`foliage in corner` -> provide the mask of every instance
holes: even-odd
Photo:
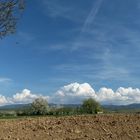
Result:
[[[16,29],[17,21],[18,20],[20,15],[21,15],[21,13],[25,8],[25,0],[1,0],[0,3],[0,38],[2,38],[10,34],[11,34],[15,33]]]

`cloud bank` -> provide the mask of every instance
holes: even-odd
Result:
[[[17,93],[10,98],[11,97],[6,97],[2,95],[0,95],[0,105],[12,104],[19,103],[30,103],[35,99],[39,97],[42,97],[48,100],[49,103],[66,104],[77,104],[82,103],[83,100],[89,98],[93,98],[98,101],[102,104],[108,104],[121,105],[125,105],[135,103],[140,103],[140,89],[136,88],[129,87],[127,88],[121,87],[114,91],[112,89],[104,87],[100,88],[97,92],[87,83],[80,84],[78,83],[72,83],[70,84],[62,87],[51,96],[44,96],[40,94],[35,94],[30,91],[31,90],[25,89],[19,93]]]
[[[41,97],[47,99],[49,102],[49,96],[44,96],[40,94],[33,94],[30,90],[26,89],[23,90],[19,93],[14,94],[12,97],[6,97],[2,95],[0,95],[0,106],[10,104],[23,104],[30,103],[37,98]]]
[[[133,89],[132,87],[127,88],[121,87],[114,91],[112,89],[104,87],[100,88],[99,91],[96,92],[88,83],[81,84],[77,83],[74,83],[70,84],[61,88],[62,89],[58,90],[52,99],[57,99],[58,102],[65,103],[82,103],[80,102],[87,98],[93,98],[100,102],[100,103],[105,104],[123,105],[135,103],[140,103],[140,89],[136,88],[137,89]]]

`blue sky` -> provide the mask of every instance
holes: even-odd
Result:
[[[19,22],[16,34],[8,36],[0,41],[0,94],[6,96],[10,96],[19,91],[26,88],[32,90],[33,92],[40,93],[44,95],[50,95],[63,86],[74,82],[83,83],[88,83],[97,90],[102,87],[108,87],[114,90],[120,87],[127,87],[140,88],[140,67],[139,63],[140,59],[140,17],[139,19],[140,11],[140,0],[69,0],[35,0],[33,1],[27,1],[25,10],[22,17]]]

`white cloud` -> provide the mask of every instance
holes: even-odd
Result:
[[[121,98],[122,96],[124,100],[125,98],[125,104],[136,103],[140,103],[140,89],[136,88],[134,89],[131,87],[127,88],[119,87],[121,88],[117,88],[119,89],[115,92],[121,95]]]
[[[49,100],[49,97],[48,96],[44,96],[37,94],[35,94],[31,93],[31,91],[27,89],[25,89],[20,93],[15,93],[17,94],[13,95],[12,100],[14,103],[30,103],[35,99],[41,97],[45,98],[45,99]]]
[[[104,104],[108,104],[123,105],[135,103],[140,103],[140,89],[136,88],[136,89],[131,88],[133,87],[125,88],[121,87],[114,91],[112,89],[106,88],[104,87],[99,89],[99,91],[95,92],[95,90],[87,83],[81,84],[77,83],[74,83],[70,84],[61,88],[61,89],[57,91],[55,95],[51,98],[53,102],[60,103],[69,103],[67,104],[76,103],[80,103],[85,99],[90,97],[95,99],[101,103]]]
[[[4,105],[8,103],[8,101],[5,96],[0,95],[0,105]]]
[[[92,88],[88,83],[81,84],[77,83],[73,83],[68,85],[67,85],[63,87],[55,93],[56,94],[52,97],[52,101],[58,103],[64,104],[71,103],[82,103],[80,102],[86,98],[90,98],[89,97],[97,98],[96,97],[95,91]]]
[[[5,83],[13,81],[9,78],[1,77],[0,77],[0,83]]]
[[[38,96],[34,94],[32,94],[30,90],[26,89],[24,89],[21,93],[17,93],[14,95],[13,96],[12,100],[14,101],[12,102],[19,103],[27,103],[32,102],[32,100],[36,99]]]
[[[95,92],[95,90],[87,83],[80,84],[78,83],[71,83],[71,84],[61,87],[56,93],[51,96],[44,96],[40,94],[35,94],[30,91],[31,90],[25,89],[19,93],[17,93],[10,98],[11,97],[6,97],[2,95],[0,95],[0,105],[12,104],[19,103],[30,103],[35,99],[39,97],[42,97],[46,99],[49,103],[68,104],[77,104],[82,103],[83,100],[87,98],[93,98],[103,104],[125,105],[128,104],[136,103],[140,103],[140,89],[136,88],[129,87],[127,88],[121,87],[114,91],[112,89],[104,87],[100,88],[99,91]]]
[[[104,104],[123,104],[127,103],[125,102],[124,101],[128,100],[124,97],[120,94],[121,93],[115,92],[111,89],[107,88],[103,87],[105,88],[101,88],[97,93],[98,97],[97,98],[98,101]]]
[[[11,97],[6,97],[2,95],[0,95],[0,106],[8,104],[17,104],[18,103],[19,104],[30,103],[35,99],[41,97],[48,100],[46,101],[49,101],[49,96],[44,96],[40,94],[35,94],[31,93],[31,91],[27,89],[22,90],[20,93],[17,93]]]

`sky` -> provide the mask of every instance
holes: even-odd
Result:
[[[119,104],[140,103],[140,67],[139,63],[140,59],[140,8],[140,0],[67,0],[32,0],[26,2],[26,8],[17,25],[17,32],[0,40],[0,105],[11,103],[21,103],[30,102],[36,97],[41,96],[47,99],[51,102],[75,103],[79,103],[82,99],[90,96],[105,104]]]

